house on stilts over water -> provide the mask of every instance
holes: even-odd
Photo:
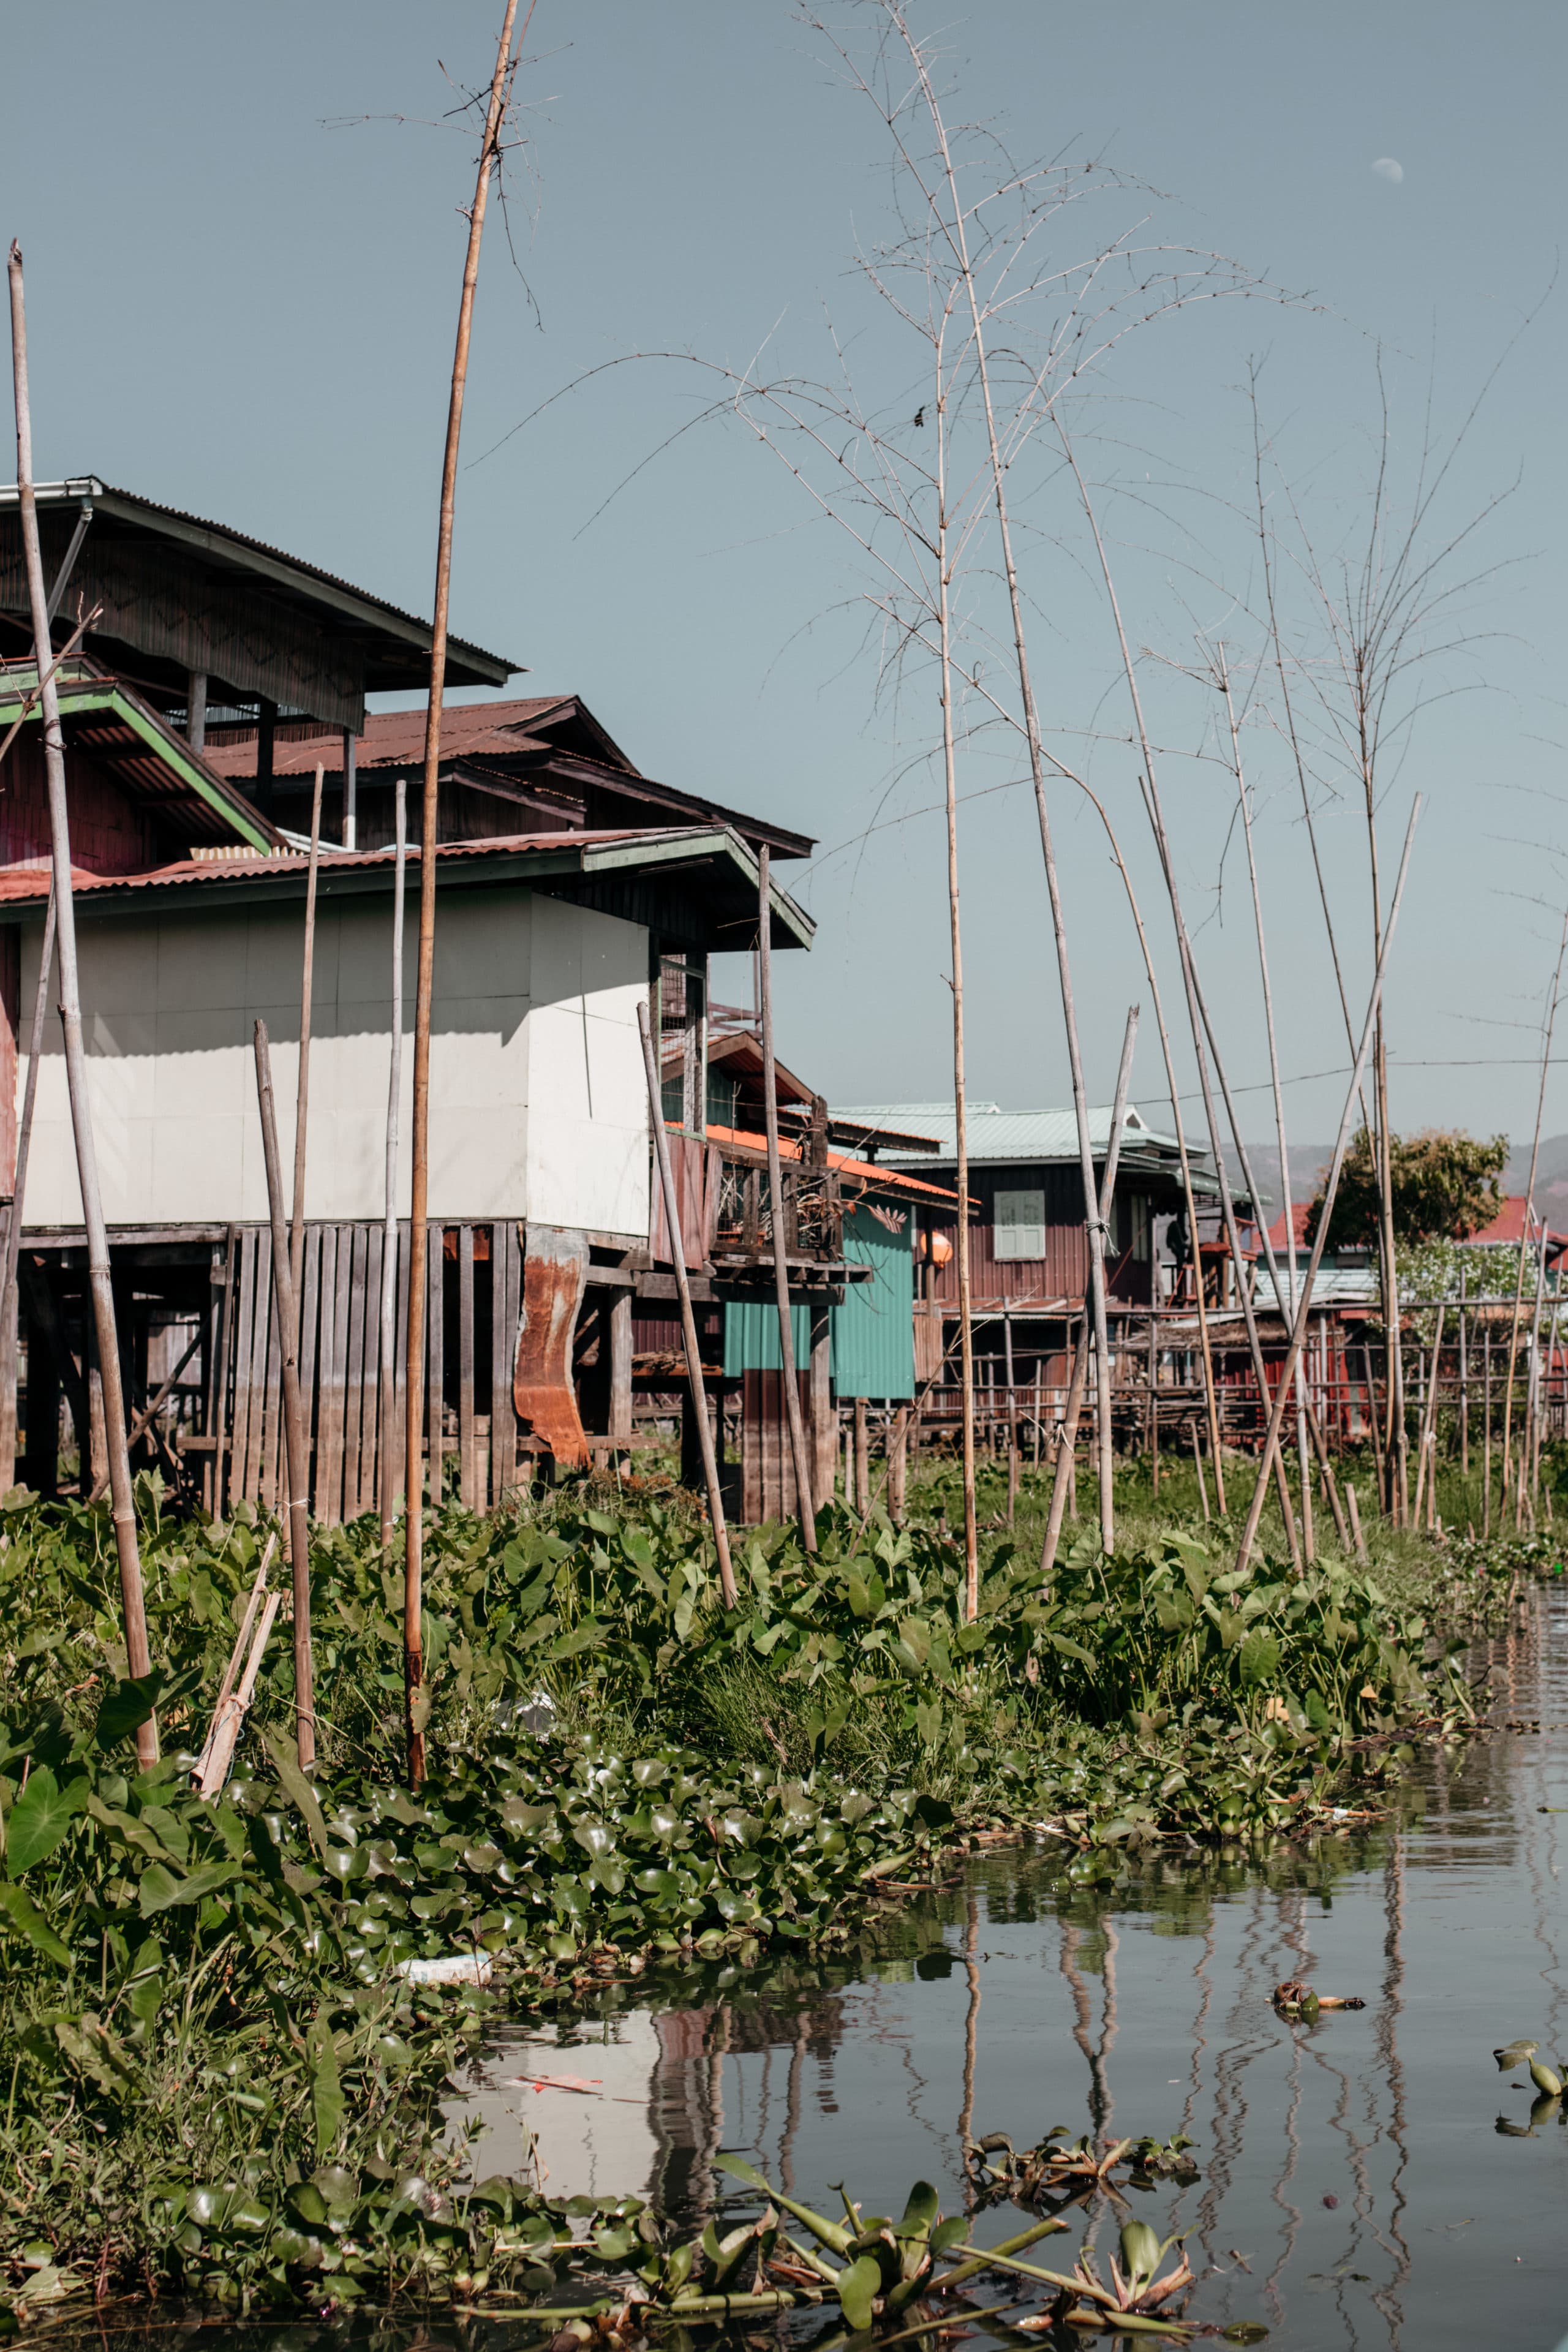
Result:
[[[384,1458],[402,1488],[403,1402],[382,1391],[378,1359],[386,1115],[394,1017],[413,1027],[424,707],[366,713],[367,695],[424,693],[431,644],[426,623],[244,534],[82,478],[37,489],[58,649],[80,632],[58,672],[89,1081],[137,1461],[218,1510],[280,1495],[280,1358],[251,1037],[258,1016],[270,1032],[283,1162],[292,1156],[310,814],[316,767],[326,771],[315,934],[300,1366],[317,1517],[332,1523],[375,1507]],[[779,862],[808,856],[809,838],[646,777],[573,694],[448,707],[441,743],[432,1038],[426,1486],[483,1508],[547,1465],[570,1470],[635,1446],[678,1402],[667,1361],[679,1246],[712,1345],[709,1393],[722,1438],[729,1396],[734,1487],[757,1511],[778,1501],[777,1390],[726,1371],[722,1318],[773,1294],[771,1224],[756,1209],[756,1136],[709,1117],[709,956],[756,942],[761,845]],[[0,1486],[89,1492],[106,1463],[58,1013],[45,1024],[21,1218],[20,1285],[0,1388]],[[0,488],[0,730],[20,719],[0,793],[0,1192],[11,1196],[49,884],[50,838],[16,491]],[[805,1134],[785,1162],[792,1294],[808,1322],[870,1273],[845,1256],[845,1214],[889,1187]],[[674,1236],[650,1182],[650,1119],[637,1008],[652,1001],[681,1208]],[[397,1376],[406,1326],[411,1051],[403,1053]],[[395,808],[398,781],[408,786],[405,965],[394,1013]],[[505,688],[515,664],[454,638],[447,687]],[[775,950],[807,948],[811,921],[775,883],[767,918]]]

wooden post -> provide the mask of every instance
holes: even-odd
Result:
[[[868,1401],[865,1397],[857,1397],[854,1402],[854,1422],[856,1472],[855,1508],[863,1520],[869,1512],[871,1489]]]
[[[897,1528],[904,1524],[906,1510],[908,1451],[912,1407],[906,1404],[899,1407],[894,1416],[889,1437],[889,1456],[887,1492],[889,1516]]]
[[[1482,1521],[1483,1539],[1489,1536],[1492,1442],[1492,1349],[1491,1328],[1489,1321],[1484,1327],[1483,1341],[1484,1369],[1483,1493]]]
[[[808,1384],[812,1450],[814,1457],[814,1506],[818,1511],[829,1508],[833,1504],[837,1447],[837,1422],[831,1379],[831,1312],[826,1303],[814,1302],[810,1309],[810,1346]]]
[[[1469,1473],[1468,1391],[1467,1291],[1467,1269],[1462,1266],[1460,1271],[1458,1339],[1458,1432],[1461,1477],[1468,1483]]]
[[[287,1514],[292,1580],[297,1747],[301,1769],[315,1760],[315,1743],[308,1513],[309,1466],[298,1375],[298,1312],[293,1292],[268,1033],[264,1020],[255,1022],[254,1045],[259,1108],[271,1223],[275,1307],[281,1360],[284,1441],[282,1470],[287,1481]]]
[[[1426,1381],[1420,1428],[1419,1449],[1415,1493],[1412,1514],[1412,1525],[1418,1528],[1422,1522],[1422,1507],[1428,1474],[1436,1483],[1435,1423],[1440,1360],[1446,1308],[1440,1303],[1437,1312],[1430,1370]]]
[[[16,425],[18,503],[42,709],[66,1066],[88,1249],[89,1289],[104,1389],[111,1504],[130,1674],[136,1678],[150,1673],[151,1662],[126,1433],[126,1419],[107,1231],[104,1220],[88,1086],[78,966],[64,746],[56,685],[50,669],[51,644],[34,489],[21,249],[14,241],[8,257]],[[144,1769],[159,1759],[155,1718],[136,1733],[138,1760]]]
[[[342,845],[346,851],[357,850],[357,740],[353,728],[344,728],[342,731]],[[405,786],[405,779],[399,778],[398,784],[400,793]]]
[[[17,1272],[30,1146],[56,934],[56,904],[51,880],[28,1042],[28,1067],[18,1131],[3,1277],[0,1281],[0,1369],[9,1459],[0,1463],[0,1492],[15,1485],[17,1386],[19,1353]]]
[[[314,778],[304,929],[300,1028],[299,1048],[289,1260],[292,1291],[297,1314],[302,1294],[310,1035],[313,990],[313,965],[323,765],[317,762]],[[298,1360],[300,1336],[296,1330],[293,1345]]]
[[[397,1470],[395,1435],[397,1423],[395,1340],[398,1260],[397,1189],[404,1019],[404,941],[406,850],[406,780],[399,776],[395,785],[395,843],[394,901],[392,914],[392,980],[389,1028],[389,1076],[384,1144],[383,1250],[379,1339],[379,1380],[381,1415],[380,1532],[384,1547],[391,1544],[394,1533]],[[415,1501],[405,1507],[417,1508],[419,1465],[416,1459],[405,1483]]]
[[[1151,1468],[1152,1495],[1157,1498],[1159,1492],[1160,1464],[1159,1457],[1158,1380],[1158,1305],[1152,1299],[1148,1352],[1149,1416],[1148,1435]],[[1152,1262],[1151,1271],[1152,1287],[1158,1278]]]
[[[672,1247],[672,1256],[681,1318],[689,1381],[717,1553],[721,1587],[725,1609],[733,1610],[737,1600],[724,1511],[682,1241],[682,1230],[663,1113],[662,1092],[647,1001],[639,998],[637,1008],[655,1156]]]
[[[207,673],[192,670],[187,675],[187,702],[186,738],[193,750],[201,752],[205,748],[208,681]]]
[[[404,1608],[405,1718],[408,1777],[415,1788],[425,1779],[425,1725],[427,1716],[422,1643],[423,1513],[419,1475],[424,1445],[425,1315],[427,1262],[429,1076],[437,849],[440,739],[448,623],[455,490],[476,284],[486,206],[515,64],[510,49],[518,0],[507,0],[489,91],[484,134],[469,225],[448,405],[438,522],[436,590],[425,738],[418,958],[415,1026],[410,1238],[410,1280],[405,1389],[405,1545]]]
[[[1190,1423],[1192,1446],[1201,1504],[1205,1524],[1209,1524],[1211,1517],[1196,1422]]]
[[[1355,1486],[1347,1484],[1345,1493],[1356,1558],[1363,1565],[1367,1562],[1368,1553],[1360,1520]]]
[[[772,1237],[779,1323],[782,1379],[802,1543],[808,1554],[816,1551],[813,1466],[807,1452],[797,1379],[789,1286],[788,1255],[789,1236],[780,1158],[771,999],[771,889],[769,845],[759,845],[759,940],[758,961],[761,1040],[763,1066],[764,1111],[772,1214]]]
[[[613,1292],[609,1308],[609,1393],[608,1436],[619,1445],[628,1446],[633,1433],[633,1293],[628,1286]]]

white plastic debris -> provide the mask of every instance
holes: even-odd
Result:
[[[484,1987],[491,1981],[493,1971],[492,1962],[488,1955],[447,1954],[435,1957],[408,1958],[398,1964],[396,1973],[412,1983],[421,1985],[472,1984]]]

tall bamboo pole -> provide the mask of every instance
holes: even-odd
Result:
[[[1537,1273],[1531,1315],[1529,1355],[1526,1374],[1525,1423],[1521,1438],[1515,1515],[1516,1528],[1524,1528],[1531,1489],[1531,1465],[1534,1453],[1540,1388],[1540,1327],[1545,1282],[1546,1227],[1544,1218],[1538,1218],[1539,1235]]]
[[[314,776],[304,929],[300,1027],[298,1066],[289,1261],[295,1308],[299,1312],[302,1295],[309,1093],[317,887],[324,767],[318,762]],[[299,1350],[300,1336],[296,1331],[296,1356]]]
[[[1257,1538],[1266,1481],[1272,1464],[1278,1460],[1280,1434],[1289,1400],[1289,1383],[1299,1363],[1309,1323],[1312,1290],[1324,1250],[1348,1140],[1352,1116],[1381,1012],[1387,961],[1396,929],[1414,837],[1422,805],[1421,794],[1414,800],[1394,895],[1382,940],[1367,1011],[1324,1191],[1324,1203],[1303,1284],[1286,1361],[1266,1434],[1264,1453],[1237,1554],[1237,1571],[1246,1571]]]
[[[936,554],[939,640],[939,686],[942,741],[945,836],[950,940],[957,1213],[955,1244],[960,1339],[962,1490],[966,1621],[973,1622],[978,1614],[979,1580],[974,1390],[970,1255],[964,1003],[956,808],[956,767],[947,500],[948,414],[939,344],[936,389]]]
[[[103,1402],[111,1504],[130,1675],[140,1679],[151,1671],[142,1569],[138,1547],[110,1254],[100,1192],[82,1027],[63,737],[56,681],[51,670],[51,640],[33,478],[22,253],[14,240],[8,266],[16,427],[18,502],[43,720],[66,1068],[87,1240],[90,1291]],[[151,1717],[136,1733],[137,1758],[144,1768],[158,1759],[156,1721]]]
[[[271,1228],[275,1302],[281,1359],[289,1543],[292,1582],[297,1748],[300,1769],[308,1768],[316,1757],[309,1539],[309,1465],[298,1372],[299,1318],[291,1273],[268,1032],[259,1016],[254,1025],[254,1050]]]
[[[771,970],[772,896],[769,846],[764,841],[758,849],[759,900],[758,949],[759,1013],[763,1068],[764,1116],[772,1216],[772,1243],[779,1328],[782,1388],[796,1489],[797,1516],[803,1547],[808,1554],[816,1551],[813,1466],[807,1446],[797,1380],[788,1267],[789,1223],[784,1191],[778,1127],[775,1059],[773,1055]],[[677,1255],[682,1255],[679,1224],[672,1228],[672,1243]]]
[[[647,1003],[639,998],[637,1018],[643,1051],[655,1159],[671,1243],[672,1262],[680,1312],[689,1387],[715,1542],[721,1594],[725,1610],[734,1610],[737,1600],[724,1509],[685,1257],[678,1200],[664,1121],[660,1077]],[[806,1499],[803,1517],[809,1516],[811,1488],[802,1488]]]
[[[424,755],[418,953],[414,1045],[409,1298],[406,1362],[405,1631],[405,1729],[409,1781],[418,1787],[425,1778],[425,1700],[422,1622],[425,1304],[427,1245],[430,1034],[433,990],[441,719],[448,623],[455,488],[478,268],[489,192],[516,62],[511,50],[518,0],[506,0],[471,209],[448,406],[438,522],[436,588]]]
[[[7,1224],[3,1283],[0,1286],[0,1334],[4,1334],[5,1359],[0,1373],[11,1385],[9,1426],[14,1481],[16,1413],[18,1265],[28,1162],[57,929],[56,904],[51,879],[28,1042],[28,1066],[18,1130],[10,1213]]]
[[[1525,1202],[1525,1229],[1521,1233],[1504,1387],[1500,1505],[1506,1496],[1510,1479],[1512,1401],[1522,1303],[1528,1225],[1534,1213],[1534,1192],[1554,1024],[1560,999],[1564,958],[1568,953],[1568,915],[1565,911],[1542,1029],[1542,1043],[1537,1100]]]
[[[406,780],[399,775],[395,786],[395,845],[393,919],[389,1076],[384,1149],[384,1202],[379,1357],[382,1437],[380,1512],[383,1546],[392,1543],[395,1512],[395,1333],[398,1240],[396,1206],[404,1010],[404,940],[406,853]]]
[[[1459,1297],[1458,1321],[1458,1432],[1461,1477],[1468,1487],[1469,1462],[1468,1321],[1466,1310],[1467,1290],[1467,1269],[1461,1265],[1459,1281]]]
[[[1088,1356],[1091,1329],[1090,1314],[1087,1306],[1075,1356],[1062,1425],[1047,1532],[1042,1548],[1040,1569],[1042,1580],[1048,1580],[1053,1570],[1076,1467],[1076,1435],[1087,1382]],[[1114,1093],[1110,1133],[1097,1206],[1101,1221],[1110,1223],[1140,1011],[1135,1004],[1128,1012]]]

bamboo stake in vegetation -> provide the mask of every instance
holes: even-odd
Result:
[[[16,1425],[18,1265],[31,1139],[57,929],[54,886],[51,878],[28,1041],[28,1065],[18,1130],[11,1203],[6,1231],[3,1285],[0,1288],[0,1334],[4,1335],[4,1361],[0,1363],[0,1377],[9,1383],[8,1433],[11,1448],[10,1478],[14,1482]]]
[[[816,1549],[813,1469],[805,1431],[795,1351],[788,1263],[790,1227],[782,1176],[773,1032],[771,973],[772,896],[769,845],[759,845],[758,990],[763,1062],[765,1130],[772,1214],[772,1242],[779,1328],[782,1388],[796,1492],[797,1516],[803,1547],[810,1554]],[[684,1254],[679,1223],[671,1223],[672,1251],[683,1265]],[[700,1412],[706,1426],[706,1402]],[[705,1083],[705,1073],[700,1073],[699,1084]]]
[[[448,625],[455,489],[477,276],[488,197],[516,65],[511,46],[518,0],[507,0],[490,88],[469,225],[450,389],[440,498],[435,601],[424,755],[418,953],[414,1045],[409,1298],[405,1384],[405,1549],[404,1604],[405,1729],[409,1781],[416,1788],[425,1779],[425,1727],[429,1706],[424,1685],[422,1627],[425,1290],[427,1270],[429,1077],[434,960],[441,719]]]
[[[658,1064],[646,1001],[638,999],[637,1018],[643,1049],[654,1152],[671,1245],[672,1261],[681,1319],[691,1405],[695,1419],[716,1549],[721,1594],[726,1611],[734,1609],[737,1600],[723,1503],[683,1244],[679,1210],[664,1119]],[[802,1489],[807,1499],[803,1517],[810,1513],[810,1486]]]
[[[304,929],[300,1025],[298,1068],[289,1258],[292,1286],[297,1312],[302,1297],[310,1062],[311,1030],[316,903],[324,767],[317,763],[314,777]],[[295,1339],[297,1356],[300,1337],[296,1331]]]
[[[1556,1013],[1560,1003],[1563,967],[1568,952],[1568,912],[1565,908],[1550,990],[1542,1021],[1542,1047],[1537,1100],[1525,1196],[1524,1227],[1521,1231],[1504,1385],[1501,1448],[1500,1499],[1507,1496],[1510,1475],[1512,1404],[1522,1306],[1529,1224],[1534,1214],[1534,1199],[1544,1107]],[[1484,1517],[1489,1518],[1489,1499]]]
[[[16,427],[18,505],[40,694],[51,839],[53,893],[58,950],[64,1053],[89,1258],[89,1278],[103,1402],[111,1505],[130,1675],[139,1679],[152,1671],[126,1428],[126,1416],[108,1239],[98,1171],[81,1017],[63,734],[51,658],[51,641],[33,477],[22,253],[14,240],[8,266]],[[136,1733],[137,1756],[143,1769],[159,1759],[155,1719],[150,1718]]]
[[[268,1033],[264,1020],[257,1018],[254,1032],[254,1051],[271,1227],[275,1308],[282,1365],[282,1400],[289,1545],[292,1580],[297,1750],[301,1769],[310,1766],[316,1757],[309,1538],[309,1462],[298,1373],[299,1317],[291,1274]]]
[[[1289,1385],[1299,1363],[1308,1328],[1312,1291],[1324,1250],[1348,1141],[1356,1098],[1380,1015],[1387,961],[1395,932],[1422,797],[1418,793],[1414,800],[1387,925],[1384,929],[1368,1008],[1324,1190],[1323,1202],[1286,1360],[1268,1427],[1262,1458],[1237,1559],[1237,1572],[1247,1570],[1257,1538],[1266,1481],[1279,1456],[1280,1433],[1289,1402]]]
[[[380,1514],[382,1544],[392,1544],[395,1512],[396,1469],[395,1329],[397,1284],[398,1225],[396,1210],[404,1010],[404,935],[406,854],[406,782],[400,775],[395,783],[395,844],[392,942],[392,980],[389,1070],[384,1154],[384,1202],[379,1346],[379,1383],[382,1403]]]

